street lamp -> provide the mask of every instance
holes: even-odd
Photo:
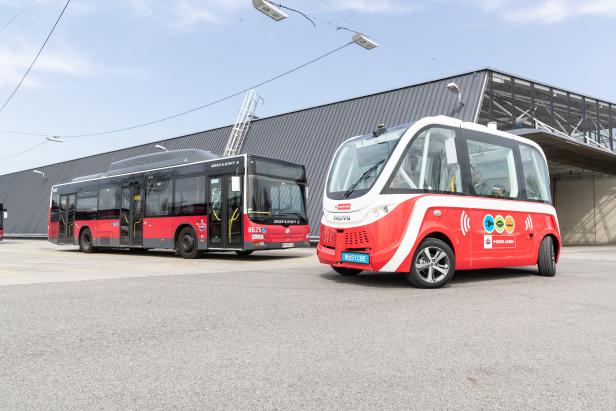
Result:
[[[44,172],[37,169],[33,170],[34,175],[35,174],[39,174],[42,175],[43,178],[45,178],[45,176]]]
[[[378,44],[363,34],[359,33],[357,33],[353,35],[352,40],[354,43],[368,50],[378,47]]]
[[[168,150],[167,148],[159,144],[157,144],[153,147],[162,151],[163,151],[167,152]]]
[[[289,16],[283,12],[280,8],[266,0],[253,0],[252,3],[255,8],[274,20],[279,21],[284,19]]]
[[[458,98],[458,103],[462,105],[463,105],[462,100],[462,95],[460,87],[454,82],[449,82],[446,87],[449,91],[455,94],[457,94]]]
[[[57,136],[48,136],[46,137],[47,141],[52,142],[63,143],[64,141],[63,139]]]

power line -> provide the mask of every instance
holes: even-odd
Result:
[[[354,43],[351,41],[340,46],[330,51],[282,73],[268,79],[252,85],[239,91],[197,107],[192,108],[185,111],[154,120],[122,128],[82,134],[72,135],[53,134],[33,133],[20,131],[0,130],[0,132],[14,134],[38,136],[55,136],[65,138],[80,138],[105,135],[117,133],[151,125],[169,120],[209,107],[245,93],[250,90],[254,89],[272,82],[288,75],[338,52]]]
[[[54,31],[61,19],[71,0],[67,0],[65,5],[55,22],[53,26],[32,62],[15,88],[8,97],[4,103],[0,108],[1,113],[11,100],[20,87],[23,82],[38,59]]]
[[[3,31],[14,21],[30,7],[36,0],[31,0],[30,2],[26,4],[26,6],[21,9],[0,28],[0,33]]]
[[[48,143],[48,141],[44,141],[28,148],[22,151],[6,157],[0,158],[0,161],[3,161],[15,158],[24,154],[32,151]]]

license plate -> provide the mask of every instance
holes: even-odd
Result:
[[[282,248],[292,248],[294,247],[294,243],[282,243]]]
[[[363,253],[347,252],[342,252],[341,259],[342,257],[342,262],[345,262],[359,264],[369,264],[370,262],[370,255],[368,254]]]

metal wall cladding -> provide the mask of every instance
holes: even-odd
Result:
[[[322,195],[328,168],[337,147],[349,137],[369,133],[382,123],[389,127],[417,120],[425,116],[445,115],[467,121],[474,121],[479,107],[486,71],[478,71],[458,76],[306,109],[253,121],[241,152],[271,157],[306,165],[309,188],[308,209],[312,235],[317,237],[322,213]],[[154,142],[144,145],[36,168],[45,173],[45,178],[28,170],[0,176],[0,199],[10,214],[5,222],[5,233],[20,234],[46,234],[50,191],[52,185],[66,182],[76,177],[107,171],[111,162],[154,152]],[[231,126],[180,137],[159,142],[169,150],[191,148],[209,150],[215,153],[223,153]],[[447,83],[455,81],[462,91],[464,106],[458,103],[457,96],[446,88]]]

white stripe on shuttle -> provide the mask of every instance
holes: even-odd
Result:
[[[417,239],[421,225],[424,220],[426,212],[429,208],[436,207],[480,209],[499,211],[524,212],[546,214],[554,216],[557,226],[558,222],[554,207],[544,203],[537,203],[518,201],[499,200],[473,197],[451,196],[432,196],[428,196],[420,197],[415,203],[414,207],[411,212],[411,217],[405,233],[400,245],[393,256],[383,267],[380,271],[393,272],[398,268],[410,253]]]

